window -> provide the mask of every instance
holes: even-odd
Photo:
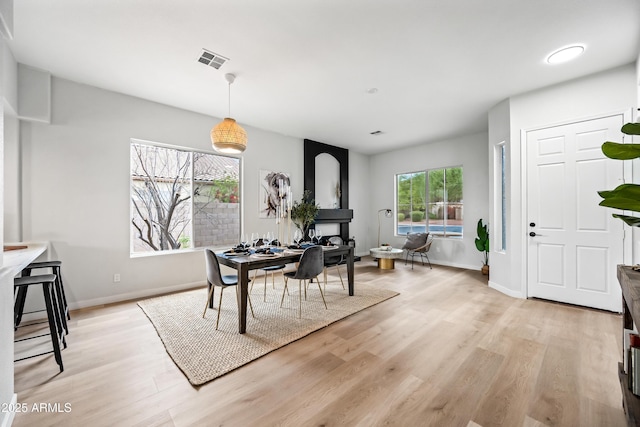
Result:
[[[463,230],[463,176],[461,166],[443,169],[435,169],[427,171],[402,174],[397,175],[396,183],[397,211],[397,235],[403,235],[409,233],[424,232],[428,229],[429,233],[442,236],[462,236]]]
[[[504,142],[495,147],[494,176],[494,180],[495,184],[494,189],[495,198],[494,199],[496,204],[494,210],[494,223],[497,224],[495,236],[497,251],[506,252],[506,231],[507,224],[506,211],[507,207],[506,194],[506,147]]]
[[[240,231],[239,180],[239,159],[180,148],[175,148],[132,141],[130,166],[131,170],[131,231],[130,244],[132,253],[178,250],[189,248],[235,244],[238,240]]]

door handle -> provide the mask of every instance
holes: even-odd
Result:
[[[534,232],[530,232],[529,235],[530,237],[543,236],[543,235],[538,234]]]

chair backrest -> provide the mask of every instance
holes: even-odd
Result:
[[[344,244],[343,239],[339,236],[331,236],[328,240],[331,244],[338,245],[342,245]]]
[[[434,236],[428,233],[427,240],[425,247],[425,252],[428,252],[432,243]]]
[[[429,233],[408,233],[404,244],[402,249],[410,249],[408,250],[416,249],[426,244],[428,239]]]
[[[299,265],[294,277],[296,279],[309,279],[314,278],[324,271],[324,256],[322,246],[313,246],[306,249],[305,250],[300,258]]]
[[[333,266],[338,265],[344,263],[344,255],[337,255],[331,256],[331,251],[324,254],[324,265],[330,267],[328,266]],[[344,244],[343,239],[339,236],[331,236],[328,240],[331,244],[339,246]]]
[[[207,276],[207,280],[211,285],[218,286],[224,286],[221,274],[219,263],[216,256],[214,252],[209,249],[205,249],[206,268]]]

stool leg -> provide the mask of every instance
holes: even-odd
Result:
[[[14,329],[18,329],[17,328],[21,322],[25,304],[27,292],[27,287],[18,287],[16,299],[14,305]]]
[[[54,284],[54,295],[56,300],[58,311],[60,315],[61,325],[65,330],[65,334],[69,334],[68,326],[67,321],[68,312],[66,304],[64,300],[64,291],[61,285],[61,281],[59,280],[60,268],[53,268],[56,275],[56,280]]]
[[[14,308],[14,315],[15,317],[14,328],[17,328],[21,322],[24,310],[28,287],[21,287],[18,289],[18,293]],[[31,269],[26,268],[22,270],[22,276],[31,276]]]
[[[52,282],[47,283],[42,283],[43,291],[50,329],[53,348],[55,359],[60,368],[60,372],[64,371],[60,348],[60,334],[56,326],[55,313],[52,303]]]
[[[69,310],[63,283],[62,280],[61,270],[60,267],[55,267],[54,270],[54,275],[55,273],[57,278],[56,282],[58,286],[59,292],[61,293],[62,301],[64,309],[64,313],[68,321],[69,319],[70,321],[70,310]]]

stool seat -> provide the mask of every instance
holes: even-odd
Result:
[[[20,277],[14,279],[14,286],[24,286],[36,284],[40,284],[44,282],[55,282],[56,278],[56,274],[43,274],[45,275],[29,276]]]
[[[58,277],[54,274],[44,274],[33,276],[25,276],[14,279],[14,287],[17,292],[14,304],[14,319],[17,319],[18,313],[22,316],[22,310],[24,306],[20,306],[21,298],[21,291],[25,291],[29,286],[36,285],[41,285],[46,309],[49,328],[49,333],[22,339],[14,340],[14,342],[19,342],[43,336],[50,335],[53,348],[52,350],[14,360],[18,361],[50,353],[54,353],[55,360],[59,366],[61,373],[64,369],[61,354],[60,343],[67,347],[63,325],[63,318],[64,314],[59,310],[59,301],[60,297],[56,291],[55,285]],[[17,330],[17,322],[14,325]]]
[[[26,268],[28,269],[43,268],[60,267],[62,263],[57,260],[53,260],[55,261],[50,261],[34,262],[30,263]]]
[[[22,271],[22,277],[31,276],[32,270],[39,269],[50,269],[52,274],[56,274],[56,281],[54,285],[54,291],[56,295],[56,301],[59,309],[62,314],[62,325],[66,334],[69,334],[69,330],[67,320],[70,320],[70,312],[62,279],[61,266],[62,262],[58,260],[52,260],[48,261],[43,261],[33,262],[28,265]],[[21,322],[28,288],[24,288],[18,293],[17,302],[17,314],[15,317],[15,324],[16,328]]]

